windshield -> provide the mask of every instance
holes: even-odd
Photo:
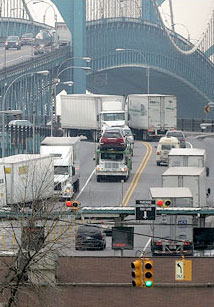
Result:
[[[103,116],[103,120],[106,121],[114,121],[121,120],[125,120],[125,114],[123,113],[104,113]]]
[[[122,161],[123,159],[123,154],[121,153],[101,153],[101,159],[104,160],[109,160],[118,161]]]
[[[13,37],[9,37],[8,36],[7,41],[17,41],[18,39],[19,38],[15,36]]]
[[[170,131],[172,132],[167,132],[167,136],[171,136],[179,138],[180,136],[180,138],[183,137],[183,133],[182,132]]]
[[[175,145],[170,145],[166,144],[168,145],[162,145],[162,150],[171,150],[171,148],[175,148]]]
[[[67,175],[69,174],[69,170],[68,166],[54,166],[54,174],[57,175]]]

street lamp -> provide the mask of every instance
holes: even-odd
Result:
[[[36,74],[47,76],[49,73],[49,71],[45,70],[41,71],[33,72],[28,72],[21,75],[14,79],[7,88],[3,97],[2,104],[2,157],[6,156],[5,155],[5,113],[6,115],[5,111],[8,112],[5,108],[6,97],[9,90],[17,80],[22,78],[23,77],[28,75],[32,75],[32,76]]]
[[[140,51],[136,49],[128,48],[117,48],[115,49],[117,52],[128,51],[133,51],[139,54],[140,54],[140,57],[141,55],[146,63],[146,59],[144,54]],[[147,94],[151,93],[150,92],[150,67],[147,63],[146,68],[147,84]]]
[[[84,60],[88,63],[92,62],[91,61],[91,58],[90,57],[86,57],[74,56],[75,57],[71,57],[64,60],[59,66],[57,70],[57,74],[56,74],[58,78],[59,71],[61,67],[62,67],[64,63],[70,60],[76,59],[80,59]]]

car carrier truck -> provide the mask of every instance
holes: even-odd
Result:
[[[96,167],[96,174],[97,182],[101,182],[101,179],[108,178],[118,178],[122,180],[127,181],[128,178],[130,174],[132,167],[132,150],[130,144],[127,144],[126,148],[122,150],[117,149],[113,148],[102,148],[99,144],[97,147],[95,155]]]

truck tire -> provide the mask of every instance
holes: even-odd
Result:
[[[155,162],[157,163],[157,166],[160,166],[160,161]]]
[[[101,182],[101,177],[99,176],[97,176],[97,182]]]

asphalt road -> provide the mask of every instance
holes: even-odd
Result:
[[[133,161],[133,167],[131,175],[127,182],[111,182],[105,181],[101,182],[97,182],[93,172],[95,165],[93,158],[96,144],[88,142],[82,141],[80,145],[80,192],[78,198],[82,206],[98,207],[107,206],[135,206],[135,201],[139,199],[149,199],[149,187],[161,187],[161,175],[167,168],[167,166],[157,166],[155,159],[155,147],[156,143],[145,143],[139,141],[135,142]],[[135,234],[134,239],[134,250],[126,250],[122,253],[113,251],[111,237],[107,237],[107,246],[105,251],[75,251],[74,247],[75,237],[75,232],[79,222],[72,222],[68,219],[67,221],[62,221],[57,225],[56,229],[51,235],[53,239],[63,233],[63,231],[67,226],[68,230],[59,238],[59,246],[62,254],[76,255],[81,256],[112,256],[116,255],[133,256],[139,255],[144,249],[147,255],[150,255],[150,250],[149,241],[151,233],[151,229],[149,224],[135,226],[134,230]],[[210,138],[200,140],[195,137],[188,137],[187,140],[194,148],[205,148],[207,155],[207,165],[210,169],[210,176],[206,178],[206,185],[211,188],[211,193],[208,199],[208,205],[213,207],[214,199],[214,192],[212,191],[214,175],[213,147],[213,143],[214,139]],[[6,222],[1,222],[1,229],[4,234],[0,241],[0,250],[7,249],[7,245],[10,249],[13,243],[13,238],[9,228],[5,231]],[[214,226],[213,217],[206,220],[209,225]],[[134,217],[131,217],[126,220],[132,223]],[[61,203],[62,208],[64,209],[64,203]],[[5,242],[5,246],[3,246],[3,238]],[[19,227],[16,222],[17,230]],[[18,230],[19,236],[21,231]]]
[[[7,67],[18,64],[18,63],[26,61],[30,59],[33,55],[33,47],[31,46],[22,46],[21,50],[13,49],[5,50],[5,49],[2,45],[0,48],[0,69],[1,69],[6,66]]]

